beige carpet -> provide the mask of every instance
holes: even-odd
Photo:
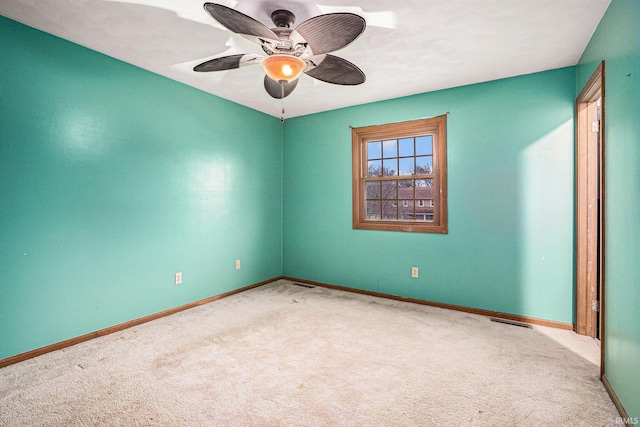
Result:
[[[311,289],[279,281],[152,322],[0,369],[0,425],[5,426],[346,426],[615,426],[618,414],[598,377],[598,348],[594,340],[566,331],[540,327],[529,329],[492,322],[485,317],[316,287]]]

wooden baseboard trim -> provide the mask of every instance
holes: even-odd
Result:
[[[637,425],[637,417],[635,420],[635,424],[633,421],[619,399],[613,388],[607,378],[606,375],[602,375],[601,379],[603,384],[611,399],[619,413],[626,426],[633,426]]]
[[[282,279],[314,285],[334,289],[395,300],[442,308],[469,313],[519,322],[549,327],[566,330],[573,330],[574,326],[566,323],[500,312],[450,304],[414,298],[393,295],[384,293],[353,288],[298,278],[283,276]]]
[[[114,333],[204,304],[269,283],[282,279],[350,292],[430,306],[459,311],[520,322],[568,330],[573,330],[573,325],[564,323],[480,309],[401,296],[331,284],[286,276],[280,276],[200,300],[116,325],[32,350],[5,358],[0,360],[0,368],[51,352],[75,345],[92,339]]]
[[[256,283],[190,303],[169,309],[156,313],[89,333],[45,346],[9,357],[0,360],[0,368],[14,364],[25,360],[68,347],[99,337],[111,334],[117,332],[148,322],[192,308],[215,301],[222,298],[270,283],[281,278],[281,276]]]

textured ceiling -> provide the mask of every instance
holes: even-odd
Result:
[[[303,74],[295,91],[285,99],[286,116],[291,117],[392,98],[575,65],[611,0],[323,0],[319,3],[300,0],[218,0],[222,4],[232,7],[273,28],[270,15],[275,9],[288,9],[296,15],[296,25],[313,16],[334,12],[352,12],[360,15],[368,21],[364,34],[351,45],[334,53],[357,65],[366,74],[367,82],[358,86],[340,86],[323,83]],[[185,0],[3,0],[0,4],[0,14],[20,22],[202,90],[274,116],[280,117],[281,102],[268,96],[263,87],[263,72],[259,65],[215,73],[194,73],[191,68],[203,61],[220,56],[238,53],[263,53],[259,46],[227,30],[211,18],[203,9],[203,1]]]

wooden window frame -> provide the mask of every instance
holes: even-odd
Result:
[[[352,173],[353,195],[353,229],[392,231],[448,234],[447,195],[446,127],[447,114],[437,117],[380,125],[352,128]],[[430,135],[433,139],[433,167],[432,174],[433,184],[434,222],[415,221],[366,219],[365,194],[365,184],[367,180],[365,173],[367,169],[366,146],[367,142],[405,138]],[[398,179],[411,179],[411,176],[398,176]],[[388,178],[392,180],[397,178]]]

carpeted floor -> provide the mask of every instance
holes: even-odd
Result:
[[[491,322],[485,317],[317,287],[309,289],[281,280],[155,321],[0,369],[0,425],[5,426],[392,426],[615,426],[618,414],[598,377],[598,348],[594,340],[566,331],[535,326],[531,329]]]

